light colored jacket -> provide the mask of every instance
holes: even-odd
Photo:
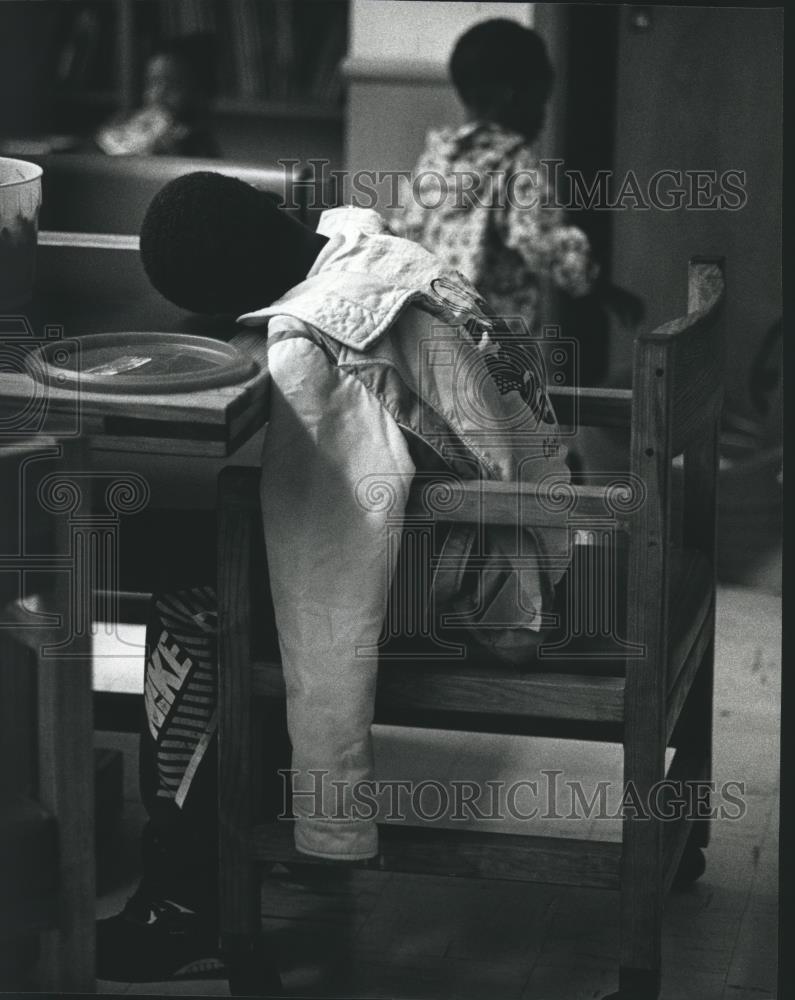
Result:
[[[539,373],[526,372],[501,355],[478,295],[466,279],[419,246],[389,234],[376,212],[363,209],[336,209],[324,213],[317,230],[330,238],[305,280],[272,305],[239,318],[244,325],[268,324],[268,361],[272,382],[271,411],[263,452],[262,505],[270,578],[286,683],[288,722],[292,745],[296,848],[311,855],[350,860],[373,856],[379,847],[374,821],[356,814],[354,785],[374,779],[371,737],[378,658],[377,652],[391,581],[388,536],[402,517],[417,467],[410,441],[420,439],[450,472],[467,479],[568,479],[564,453],[543,385],[528,385]],[[522,568],[489,605],[495,621],[504,623],[500,604],[510,597],[514,628],[537,630],[551,586],[560,576],[567,556],[542,533],[528,531],[522,546]],[[508,552],[498,537],[491,549]]]

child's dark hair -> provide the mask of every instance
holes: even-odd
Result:
[[[544,41],[536,32],[510,19],[497,18],[478,23],[463,34],[458,40],[450,58],[449,69],[453,83],[463,103],[472,109],[480,109],[497,87],[502,87],[520,91],[534,87],[545,100],[548,96],[554,81],[554,70],[548,56]]]
[[[140,252],[144,269],[153,286],[166,298],[183,308],[199,313],[236,315],[271,303],[293,283],[289,271],[305,228],[279,209],[269,195],[236,178],[213,172],[195,172],[177,178],[165,185],[153,199],[145,215],[140,235]]]

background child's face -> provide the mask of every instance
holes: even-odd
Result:
[[[144,84],[144,104],[148,106],[157,106],[165,109],[178,118],[190,110],[195,102],[195,89],[185,70],[179,61],[168,55],[159,55],[150,59],[146,66]]]

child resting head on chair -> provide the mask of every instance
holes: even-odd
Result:
[[[432,625],[422,641],[448,652],[453,638],[498,662],[523,666],[532,656],[570,554],[559,534],[527,528],[518,544],[514,528],[447,525],[433,541],[443,571],[423,573],[413,560],[390,562],[395,540],[411,544],[401,522],[411,494],[429,478],[569,481],[564,449],[548,398],[542,362],[525,343],[517,353],[483,311],[483,300],[466,279],[420,246],[392,235],[374,210],[340,208],[324,213],[315,232],[286,214],[267,195],[233,178],[202,171],[173,180],[154,198],[143,223],[140,245],[143,264],[153,285],[172,302],[198,313],[231,314],[266,333],[271,390],[260,494],[271,595],[262,617],[273,613],[286,685],[291,763],[274,743],[268,768],[292,767],[293,789],[318,770],[328,776],[319,811],[314,796],[292,796],[295,845],[304,854],[342,862],[370,858],[378,853],[377,825],[351,808],[354,785],[374,778],[370,734],[379,652],[385,633],[403,635],[388,617],[390,585],[398,573],[416,573],[395,590],[413,598],[406,620],[423,620],[430,606]],[[141,783],[150,821],[145,840],[144,879],[123,912],[98,924],[99,978],[151,981],[219,969],[214,746],[216,683],[212,556],[206,578],[187,585],[183,578],[154,597],[147,641]],[[457,633],[436,631],[442,615],[458,616]],[[214,537],[195,538],[213,554]],[[345,787],[344,814],[334,796]],[[169,563],[167,537],[158,556]]]

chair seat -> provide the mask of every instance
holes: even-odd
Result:
[[[625,677],[630,650],[617,644],[615,635],[598,635],[594,659],[594,636],[582,632],[562,650],[560,629],[543,634],[532,660],[523,669],[495,664],[476,652],[455,661],[414,656],[403,659],[381,659],[375,712],[377,722],[398,723],[411,718],[414,725],[435,725],[465,729],[494,728],[497,717],[502,719],[501,731],[524,733],[543,731],[527,720],[597,724],[614,728],[618,734],[623,721]],[[696,550],[678,549],[670,551],[670,632],[669,689],[673,689],[686,664],[693,659],[711,607],[712,570],[707,559]],[[254,692],[261,696],[284,697],[284,683],[280,664],[271,661],[254,663]],[[617,591],[617,607],[625,606],[627,596]],[[551,660],[544,655],[545,647],[558,654]],[[619,644],[624,641],[619,630]]]

